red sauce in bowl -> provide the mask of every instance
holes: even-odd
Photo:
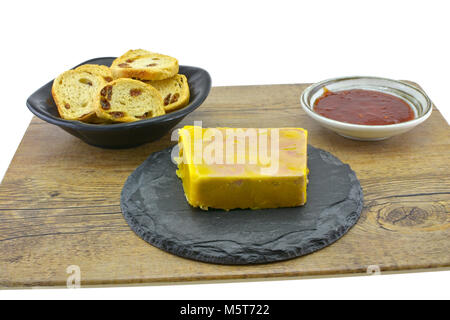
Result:
[[[406,102],[399,98],[385,93],[375,91],[356,89],[332,92],[325,89],[324,94],[314,102],[314,111],[323,116],[338,121],[355,124],[370,125],[386,125],[404,122],[414,119],[414,113],[411,107]]]

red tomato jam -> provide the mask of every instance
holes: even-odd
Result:
[[[411,107],[401,99],[392,95],[379,92],[359,89],[352,89],[343,91],[333,92],[326,90],[322,96],[315,101],[314,108],[315,112],[325,117],[338,121],[355,124],[370,125],[386,125],[404,122],[414,119],[414,113]]]

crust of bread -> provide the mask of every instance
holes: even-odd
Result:
[[[160,80],[144,81],[146,83],[151,85],[157,89],[161,94],[163,99],[165,112],[168,113],[182,108],[189,103],[190,96],[190,92],[186,75],[178,74],[173,77],[164,80]],[[173,98],[176,97],[176,99]]]
[[[98,117],[107,121],[114,122],[132,122],[163,115],[165,114],[162,97],[158,90],[150,85],[138,80],[129,79],[125,78],[121,78],[106,84],[98,90],[95,100],[95,112]]]
[[[53,83],[51,92],[61,118],[68,120],[77,120],[86,122],[95,121],[96,116],[94,99],[99,88],[104,86],[107,82],[102,77],[84,71],[70,70],[63,73],[56,78]]]
[[[120,57],[114,60],[111,66],[112,75],[114,79],[125,78],[130,78],[142,80],[163,80],[172,77],[178,73],[179,69],[178,60],[169,56],[138,49],[139,50],[130,50]]]
[[[106,66],[102,65],[89,64],[85,64],[76,68],[75,70],[88,72],[103,77],[105,81],[110,82],[113,80],[113,76],[110,68]]]

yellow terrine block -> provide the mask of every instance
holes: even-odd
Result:
[[[186,126],[179,130],[179,146],[180,150],[177,174],[181,179],[186,197],[190,205],[206,210],[212,208],[228,210],[240,208],[245,209],[257,209],[300,206],[306,203],[307,171],[307,131],[300,128],[260,129],[222,128],[204,128],[197,126]]]

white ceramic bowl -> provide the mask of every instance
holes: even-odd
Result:
[[[431,115],[432,109],[432,105],[431,101],[423,91],[413,86],[403,82],[384,78],[354,76],[356,77],[344,77],[325,80],[312,85],[305,89],[301,96],[301,106],[308,116],[315,120],[321,125],[335,132],[340,135],[351,139],[369,141],[383,140],[408,131],[423,122]],[[354,124],[333,120],[325,117],[315,112],[314,107],[315,102],[324,92],[324,87],[331,91],[338,91],[356,89],[360,89],[377,91],[393,95],[403,100],[413,108],[415,119],[397,124],[383,125],[366,125]]]

